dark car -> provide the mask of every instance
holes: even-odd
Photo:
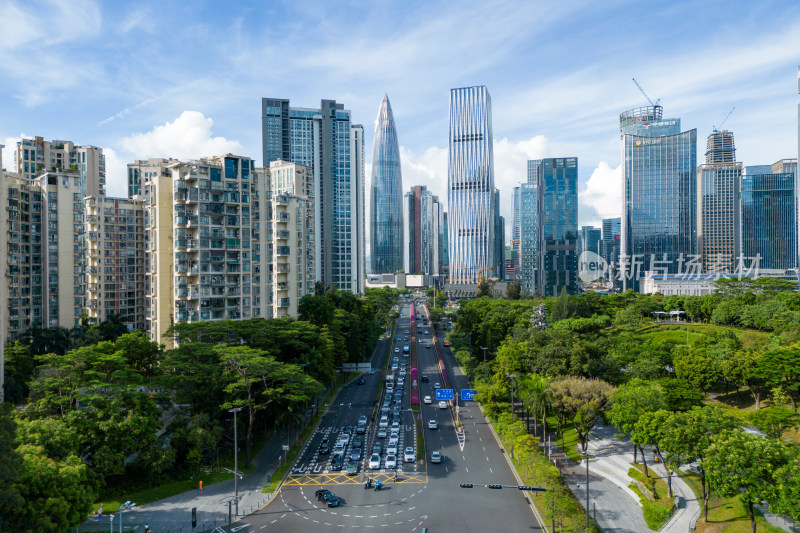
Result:
[[[352,443],[352,447],[355,448],[361,448],[362,444],[362,438],[357,436],[353,439]]]
[[[372,448],[372,453],[380,455],[382,451],[382,447],[381,443],[376,441],[373,445]]]
[[[347,435],[349,438],[353,433],[353,427],[351,426],[346,426],[343,431],[343,434]]]
[[[350,459],[354,461],[356,461],[360,460],[361,456],[361,449],[360,447],[358,448],[352,448],[351,450]]]
[[[344,501],[343,499],[339,497],[334,495],[333,497],[325,501],[328,507],[338,507],[342,505],[343,505]]]
[[[356,460],[350,460],[348,463],[347,467],[346,472],[348,475],[354,475],[358,473],[358,461]]]
[[[429,381],[429,379],[427,375],[422,375],[421,378],[421,382],[424,383],[428,383]]]
[[[326,501],[330,498],[335,496],[332,492],[327,489],[320,489],[316,490],[315,495],[317,499],[317,501]]]
[[[358,379],[357,384],[359,385],[363,385],[366,383],[366,379],[363,375],[362,377]]]
[[[323,454],[322,455],[331,453],[330,452],[330,445],[327,439],[324,439],[320,445],[319,450],[319,454]]]
[[[335,455],[332,460],[330,468],[334,471],[339,471],[342,469],[343,465],[343,457],[340,455]]]

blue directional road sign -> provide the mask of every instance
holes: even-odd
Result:
[[[437,401],[448,400],[454,400],[454,389],[439,389],[435,391],[435,397]]]
[[[460,397],[462,401],[471,401],[477,393],[477,391],[475,390],[465,389],[461,389],[460,392]]]

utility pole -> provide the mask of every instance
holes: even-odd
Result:
[[[228,409],[228,412],[233,413],[234,419],[234,473],[235,504],[236,515],[237,519],[239,515],[238,510],[238,480],[239,476],[238,465],[238,442],[237,419],[237,413],[241,411],[242,407]]]
[[[586,469],[586,524],[587,532],[589,529],[590,522],[589,493],[589,458],[588,453],[585,455]]]

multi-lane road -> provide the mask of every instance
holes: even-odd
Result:
[[[471,402],[460,402],[458,411],[464,427],[462,435],[456,432],[455,421],[456,411],[452,402],[442,407],[435,398],[435,387],[454,388],[456,395],[469,384],[442,339],[435,336],[422,303],[407,302],[402,304],[394,335],[381,340],[373,362],[374,372],[353,381],[342,389],[299,455],[279,492],[269,505],[232,525],[238,531],[300,532],[307,531],[343,531],[379,528],[384,531],[419,531],[427,527],[429,532],[514,531],[540,530],[539,524],[524,494],[516,489],[493,490],[485,488],[486,484],[518,485],[508,464],[479,409]],[[342,500],[341,506],[329,507],[314,495],[321,488],[328,489]],[[367,478],[383,482],[383,490],[364,489]],[[396,468],[391,463],[389,446],[396,447]],[[415,461],[404,461],[404,452],[411,447]],[[442,463],[431,463],[432,452],[440,452]],[[406,342],[417,354],[403,354]],[[420,411],[412,411],[412,399],[419,401]],[[459,488],[460,483],[473,483],[475,488]],[[424,396],[431,396],[432,404],[423,403]],[[435,421],[436,429],[429,429],[429,421]],[[367,422],[359,429],[359,419]]]

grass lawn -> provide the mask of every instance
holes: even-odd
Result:
[[[643,506],[643,516],[649,528],[655,531],[659,530],[665,523],[669,520],[674,503],[674,499],[669,497],[668,487],[666,482],[659,477],[653,477],[653,472],[650,468],[648,472],[652,490],[646,487],[652,497],[652,500],[644,494],[637,483],[632,482],[630,488],[638,495]],[[644,466],[640,464],[632,464],[629,472],[629,476],[647,485],[644,474]]]
[[[723,498],[715,496],[713,492],[709,501],[709,515],[707,523],[703,521],[702,509],[695,531],[699,533],[750,533],[750,522],[746,505],[737,497],[731,498]],[[696,494],[699,499],[701,491],[700,475],[692,473],[684,473],[681,477],[686,481]],[[762,516],[756,512],[757,532],[782,533],[781,529],[768,524]]]
[[[693,323],[654,323],[639,329],[638,333],[656,340],[661,340],[675,344],[687,344],[687,331],[689,344],[693,344],[704,336],[709,334],[727,331],[733,331],[739,338],[745,348],[762,346],[768,342],[769,334],[765,332],[709,324]]]
[[[562,443],[562,438],[561,434],[553,443],[558,445],[572,461],[579,464],[582,460],[582,456],[578,451],[579,438],[577,433],[573,427],[567,427],[563,433],[563,446]],[[549,430],[557,427],[557,420],[555,416],[551,416],[547,418],[547,425]]]

